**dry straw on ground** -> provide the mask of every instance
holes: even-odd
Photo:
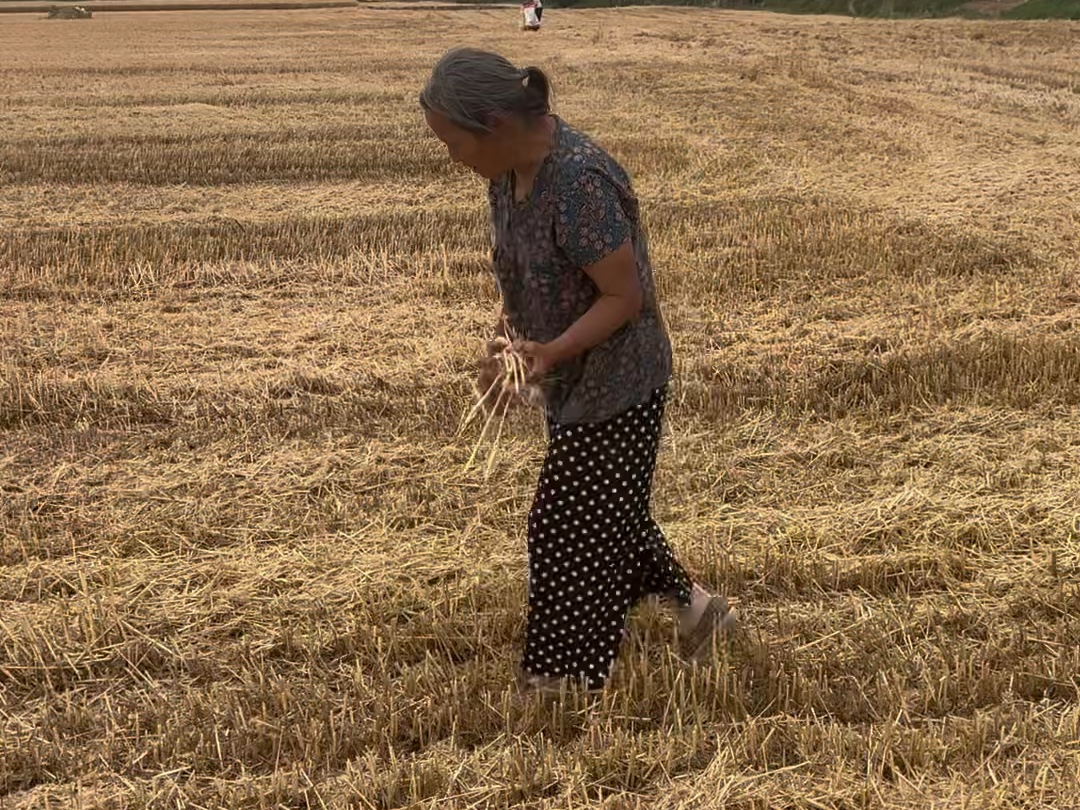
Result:
[[[0,729],[0,805],[6,807],[720,808],[1067,808],[1080,806],[1080,495],[1078,199],[1080,184],[1080,27],[1060,23],[884,22],[665,9],[547,13],[541,36],[520,36],[513,10],[365,10],[114,14],[70,26],[17,14],[0,19]],[[648,606],[635,616],[617,680],[600,705],[554,708],[515,700],[508,690],[522,629],[525,518],[544,442],[539,415],[520,409],[507,417],[490,481],[465,465],[480,426],[459,433],[496,297],[488,272],[483,186],[452,166],[425,130],[414,100],[426,70],[450,40],[469,40],[552,69],[563,116],[593,133],[631,168],[640,191],[678,361],[654,509],[688,567],[738,600],[747,628],[730,658],[692,669],[674,657],[670,617]]]

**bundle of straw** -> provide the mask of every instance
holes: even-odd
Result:
[[[499,336],[486,343],[486,356],[481,359],[477,389],[478,399],[464,419],[462,428],[466,427],[483,411],[487,414],[479,437],[466,464],[465,470],[472,465],[493,422],[497,423],[495,435],[486,468],[486,475],[491,472],[498,443],[508,411],[517,407],[541,408],[544,402],[543,393],[537,384],[530,381],[526,360],[518,347],[519,342]]]

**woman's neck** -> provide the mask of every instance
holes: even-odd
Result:
[[[529,194],[541,166],[552,150],[556,123],[552,116],[546,115],[538,125],[528,130],[523,142],[519,160],[515,162],[513,172],[516,195],[519,199],[525,199]]]

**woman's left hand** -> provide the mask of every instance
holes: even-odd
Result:
[[[538,381],[548,373],[558,360],[550,343],[541,343],[533,341],[523,341],[518,349],[525,358],[530,381]]]

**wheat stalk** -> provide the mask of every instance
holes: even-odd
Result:
[[[539,390],[535,384],[529,382],[527,362],[519,348],[517,340],[504,339],[504,344],[496,351],[488,356],[499,365],[499,371],[486,387],[464,418],[462,425],[462,431],[489,405],[480,434],[465,464],[465,471],[471,468],[493,423],[495,424],[495,436],[490,449],[485,467],[485,480],[489,477],[494,465],[495,457],[506,419],[506,413],[515,401],[534,407],[540,401]]]

